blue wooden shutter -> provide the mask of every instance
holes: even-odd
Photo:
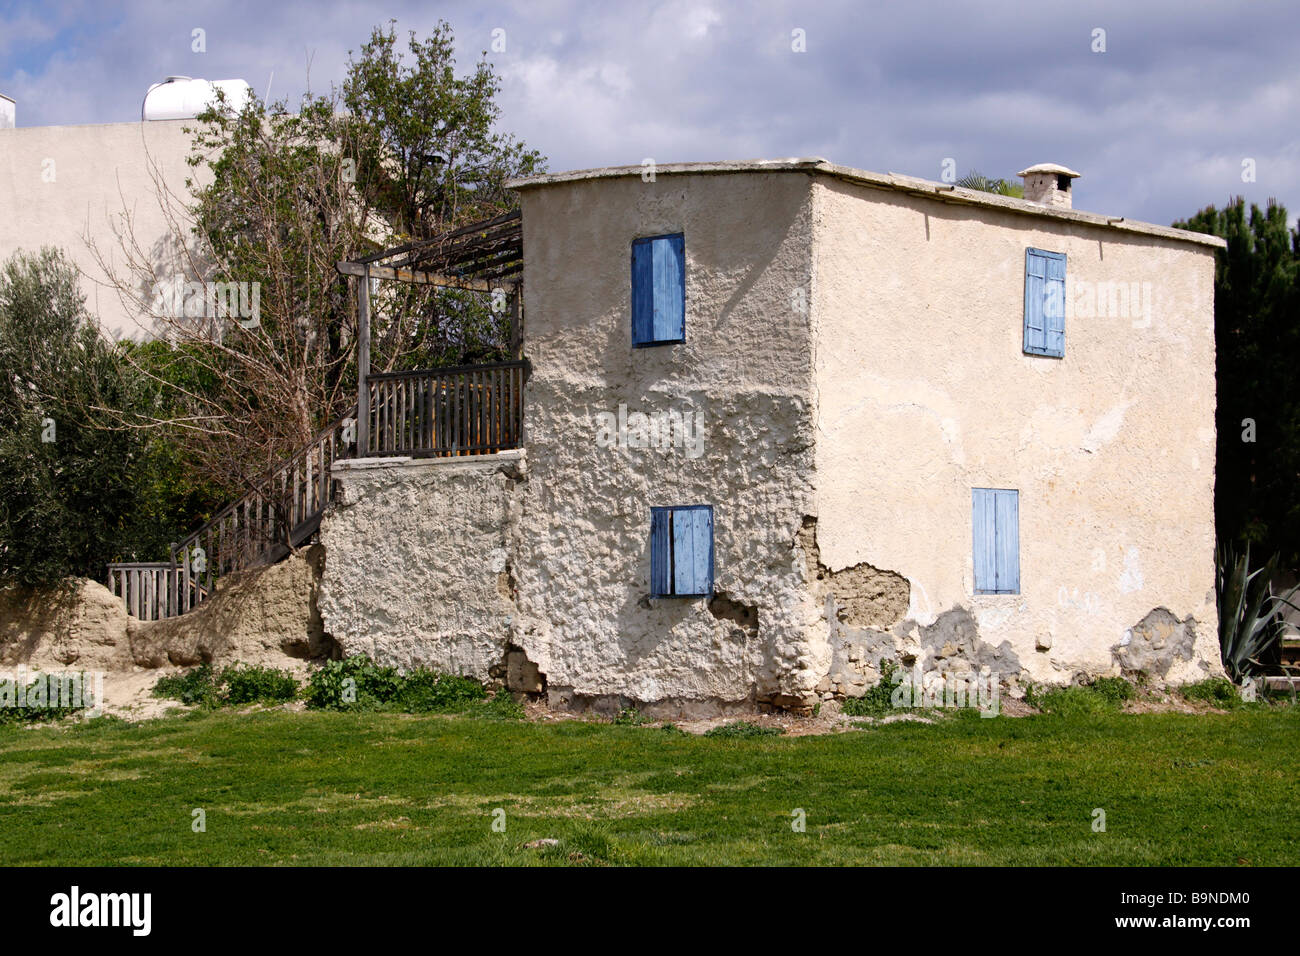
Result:
[[[659,597],[710,596],[713,589],[713,515],[711,506],[651,507],[651,595]]]
[[[675,508],[672,515],[673,561],[673,593],[682,596],[708,595],[712,588],[712,508],[704,507]]]
[[[996,572],[995,495],[990,489],[973,489],[972,525],[973,529],[974,586],[975,593],[988,593],[996,591]]]
[[[685,273],[684,236],[678,235],[634,239],[632,259],[632,342],[635,347],[685,341],[684,281]]]
[[[973,488],[972,504],[973,559],[974,565],[974,589],[976,593],[1003,594],[1019,594],[1018,490],[1014,490]]]
[[[1024,353],[1064,357],[1064,315],[1066,258],[1064,254],[1030,248],[1026,252],[1024,306]]]
[[[671,508],[651,508],[651,594],[655,596],[664,596],[672,594],[672,573],[671,560],[672,556],[671,533]]]
[[[653,247],[649,239],[635,240],[632,247],[632,341],[634,345],[646,344],[653,341],[654,290]]]
[[[1000,490],[995,493],[996,571],[996,589],[998,593],[1019,593],[1018,490]]]
[[[1063,357],[1065,344],[1065,292],[1066,260],[1063,254],[1049,256],[1046,263],[1047,269],[1044,315],[1046,322],[1046,354],[1057,357]]]
[[[684,341],[684,237],[679,235],[654,239],[654,342]]]

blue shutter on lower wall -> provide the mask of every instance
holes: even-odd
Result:
[[[994,496],[990,489],[973,489],[972,502],[973,552],[974,568],[974,589],[976,593],[994,593],[996,589],[996,568]]]
[[[684,281],[685,275],[684,237],[680,234],[634,239],[632,250],[632,345],[637,347],[684,342],[685,338]]]
[[[651,595],[658,597],[682,597],[711,596],[713,589],[713,515],[711,505],[656,507],[651,509]]]
[[[1064,357],[1064,329],[1066,258],[1065,254],[1030,248],[1026,250],[1024,308],[1024,353],[1057,357]]]
[[[651,594],[655,596],[671,595],[672,591],[671,530],[671,508],[651,508]]]
[[[1018,504],[1018,490],[1000,490],[995,493],[996,569],[996,593],[1018,594],[1020,589],[1019,568]]]
[[[1020,587],[1019,565],[1018,490],[975,488],[972,494],[972,518],[974,589],[976,594],[1017,594]]]

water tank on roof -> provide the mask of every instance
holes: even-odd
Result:
[[[218,91],[224,92],[226,106],[236,112],[241,111],[252,95],[251,86],[243,80],[236,79],[212,81],[181,76],[171,76],[161,83],[153,84],[148,90],[142,106],[142,120],[188,119],[196,116],[218,100]]]

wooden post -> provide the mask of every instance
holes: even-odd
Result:
[[[510,357],[515,360],[522,358],[522,339],[523,335],[522,320],[522,282],[517,282],[510,297],[511,320],[510,335]]]
[[[173,616],[179,615],[179,578],[176,554],[177,543],[171,542],[169,548],[168,594],[168,605],[167,616]]]
[[[356,430],[356,457],[366,457],[369,449],[369,426],[370,410],[368,377],[370,369],[370,271],[368,264],[359,278],[358,297],[358,350],[357,354],[358,374],[358,396]]]

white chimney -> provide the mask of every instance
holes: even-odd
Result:
[[[1062,165],[1051,163],[1042,163],[1030,167],[1017,174],[1024,178],[1024,198],[1050,207],[1072,209],[1072,180],[1082,175]]]
[[[16,105],[13,99],[3,94],[0,94],[0,129],[10,129],[15,128],[16,124],[15,116],[16,114]]]

